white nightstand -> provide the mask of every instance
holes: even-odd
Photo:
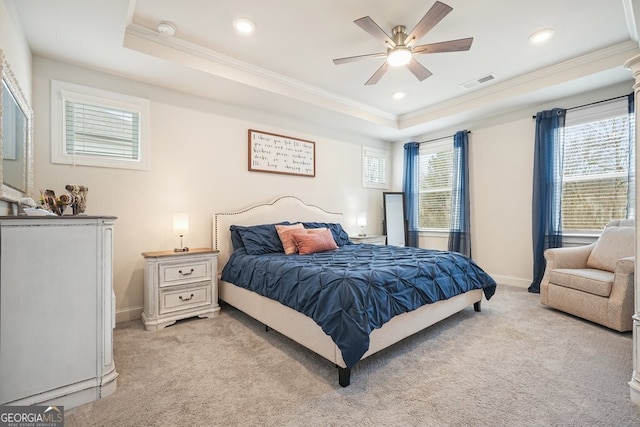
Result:
[[[214,317],[220,309],[218,302],[217,269],[217,257],[218,251],[206,248],[197,248],[185,252],[163,251],[141,253],[145,259],[144,282],[144,310],[142,314],[142,319],[147,330],[159,330],[176,322],[176,320],[197,316],[202,317]]]
[[[364,243],[367,244],[382,245],[386,245],[386,235],[367,235],[363,236],[359,235],[352,235],[354,236],[349,236],[350,240],[355,244],[360,244]]]

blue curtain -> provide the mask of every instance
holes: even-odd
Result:
[[[634,92],[628,95],[629,131],[628,130],[629,139],[629,150],[628,173],[627,207],[627,218],[635,218],[635,118],[634,114],[635,110],[634,103]]]
[[[448,250],[458,252],[470,258],[471,258],[470,210],[469,183],[468,136],[468,131],[464,130],[457,132],[454,136],[453,171],[453,179],[451,203],[451,222],[448,245]]]
[[[530,293],[540,293],[540,283],[544,274],[545,266],[544,251],[549,248],[562,247],[561,207],[562,185],[562,135],[567,111],[563,109],[553,109],[537,113],[536,118],[532,209],[533,225],[533,281],[528,289]]]
[[[419,201],[419,144],[414,142],[404,144],[404,166],[403,191],[405,194],[405,199],[408,230],[407,240],[406,245],[412,247],[419,247],[418,223]]]

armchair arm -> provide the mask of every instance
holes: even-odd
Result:
[[[585,268],[590,254],[596,243],[593,243],[588,245],[576,247],[556,248],[548,249],[543,253],[546,261],[546,269],[548,270],[562,268]]]
[[[635,257],[627,257],[618,260],[615,267],[613,284],[609,300],[609,321],[613,328],[620,331],[632,330],[632,317],[634,309],[634,279]]]
[[[631,256],[632,257],[627,257],[619,259],[616,264],[614,272],[615,275],[622,274],[633,274],[635,266],[635,257]]]
[[[544,273],[540,284],[541,304],[549,305],[548,295],[549,279],[552,270],[563,268],[585,268],[590,254],[596,242],[591,244],[577,247],[555,248],[547,249],[544,253],[546,264]]]

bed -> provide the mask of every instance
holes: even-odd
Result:
[[[496,282],[471,260],[456,253],[441,251],[417,250],[413,248],[351,244],[342,227],[342,214],[329,212],[319,207],[307,204],[294,196],[282,196],[271,202],[254,205],[239,211],[216,213],[213,218],[213,247],[219,251],[219,298],[223,301],[330,361],[337,366],[339,386],[347,387],[351,380],[351,370],[357,362],[472,305],[478,313],[483,296],[489,300],[495,291]],[[301,255],[288,255],[273,249],[249,254],[250,245],[244,246],[237,231],[262,229],[278,224],[292,224],[303,223],[305,228],[330,229],[338,248],[331,251]],[[436,286],[427,287],[418,276],[425,272],[432,275],[435,270],[456,271],[436,280]],[[395,283],[393,291],[385,291],[385,286],[373,285],[378,279]],[[340,300],[348,300],[348,307],[341,309],[333,299],[336,294]],[[258,234],[257,243],[268,242],[271,238]],[[414,282],[420,282],[420,289],[414,289]],[[410,291],[403,285],[409,281],[411,285]],[[406,271],[401,269],[408,265],[414,269]],[[245,243],[249,234],[242,234]],[[372,256],[375,262],[364,261]]]

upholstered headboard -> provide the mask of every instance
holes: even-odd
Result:
[[[219,251],[218,258],[218,272],[221,272],[233,251],[231,239],[230,226],[235,225],[249,226],[254,225],[274,223],[285,221],[295,222],[300,221],[308,222],[312,221],[334,223],[342,223],[342,214],[329,212],[319,207],[307,204],[295,196],[281,196],[270,202],[254,205],[238,211],[215,213],[213,217],[213,247]]]

